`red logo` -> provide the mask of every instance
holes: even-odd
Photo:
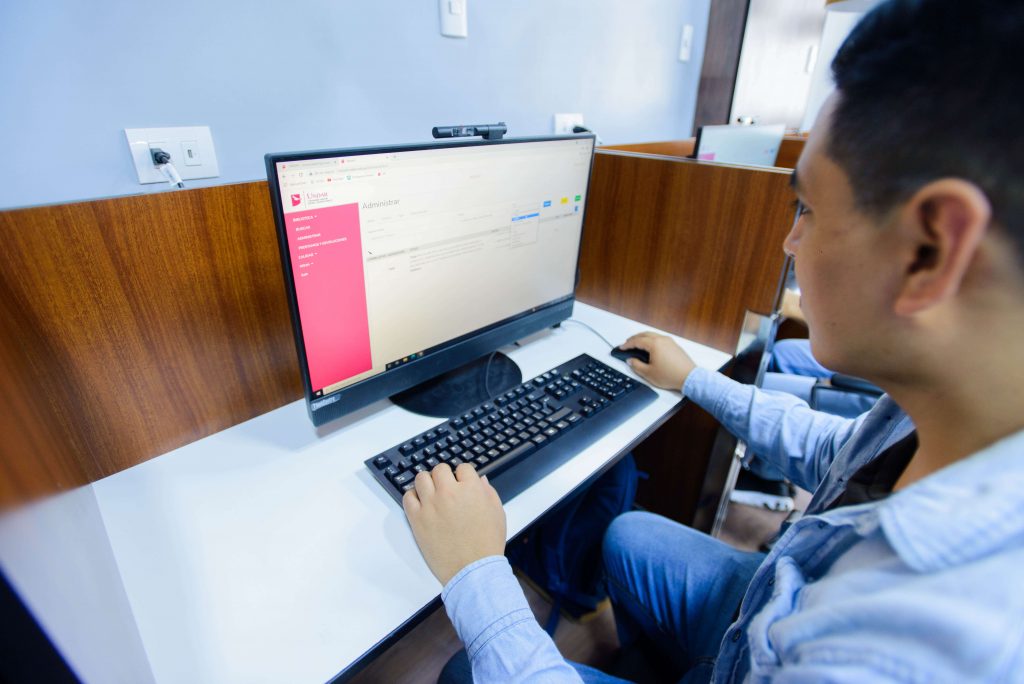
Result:
[[[291,194],[291,206],[298,206],[301,202],[301,194]]]

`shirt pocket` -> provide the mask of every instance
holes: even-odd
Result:
[[[789,557],[781,557],[776,562],[772,595],[764,606],[751,620],[748,630],[748,641],[751,657],[751,682],[766,681],[779,669],[781,662],[777,647],[772,641],[772,628],[775,623],[791,615],[796,609],[800,592],[806,584],[806,579],[798,565]]]

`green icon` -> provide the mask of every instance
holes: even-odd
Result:
[[[575,201],[577,201],[577,202],[581,200],[581,195],[576,195],[575,197]]]

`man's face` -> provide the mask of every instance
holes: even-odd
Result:
[[[820,363],[835,371],[871,378],[886,348],[884,332],[886,305],[897,283],[891,257],[896,251],[889,233],[857,209],[847,175],[826,153],[834,96],[824,106],[797,165],[795,183],[803,212],[784,244],[785,251],[794,256],[798,283],[801,289],[801,306],[808,322],[812,352]]]

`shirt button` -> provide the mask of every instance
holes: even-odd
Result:
[[[736,642],[740,639],[741,635],[741,631],[738,629],[736,630],[735,630],[731,636],[731,640],[732,642]]]
[[[775,581],[775,579],[773,578],[769,578],[767,582],[768,585],[770,586],[774,585]]]

